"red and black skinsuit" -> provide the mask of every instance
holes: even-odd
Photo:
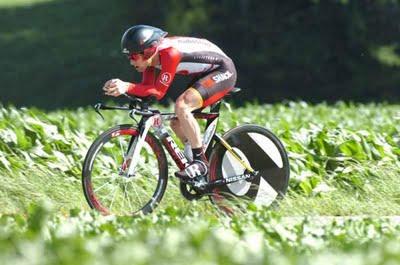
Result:
[[[128,93],[143,97],[153,95],[159,100],[164,97],[176,74],[187,75],[192,75],[195,79],[187,86],[197,90],[200,94],[203,100],[203,108],[216,102],[228,93],[234,86],[236,82],[236,70],[233,62],[218,46],[205,39],[185,37],[169,37],[162,40],[158,48],[159,54],[160,64],[154,67],[148,67],[143,73],[142,83],[132,85],[128,90]],[[156,78],[156,68],[160,71]]]

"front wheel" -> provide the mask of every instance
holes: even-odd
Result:
[[[138,162],[133,175],[126,174],[132,159],[127,157],[128,149],[139,135],[138,129],[128,124],[113,127],[99,136],[92,145],[89,150],[84,161],[82,175],[82,183],[85,196],[90,207],[99,211],[103,214],[130,215],[141,213],[148,214],[155,208],[162,198],[166,188],[168,176],[167,169],[167,160],[163,149],[159,142],[152,134],[148,133],[138,158]]]
[[[289,177],[289,161],[284,147],[278,138],[270,131],[260,126],[248,124],[234,128],[227,132],[223,137],[235,151],[238,156],[249,164],[258,174],[250,181],[242,180],[229,184],[220,187],[214,188],[210,196],[211,201],[224,211],[230,213],[233,211],[232,204],[241,205],[249,201],[253,202],[258,205],[268,206],[278,198],[283,196],[287,190]],[[220,143],[217,143],[210,156],[210,181],[236,176],[248,173],[241,163]]]

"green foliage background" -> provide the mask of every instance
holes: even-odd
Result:
[[[228,107],[223,110],[219,130],[223,132],[234,126],[248,122],[268,127],[280,137],[288,150],[291,167],[291,180],[287,196],[278,203],[279,207],[261,208],[251,204],[243,214],[239,212],[233,217],[227,217],[213,207],[207,199],[196,202],[187,202],[180,196],[176,178],[170,178],[166,194],[161,204],[152,215],[135,217],[104,217],[88,210],[81,188],[80,171],[84,155],[90,144],[99,133],[114,124],[131,122],[125,112],[104,112],[106,120],[101,120],[94,111],[88,108],[47,112],[32,108],[0,108],[0,250],[0,264],[76,264],[77,259],[82,264],[215,264],[320,264],[328,261],[332,264],[342,264],[345,259],[351,264],[385,264],[399,260],[400,220],[396,217],[389,218],[384,216],[399,215],[400,173],[400,128],[397,122],[400,118],[399,105],[377,104],[347,104],[340,102],[332,106],[324,104],[312,105],[302,102],[289,102],[284,104],[243,106],[230,112]],[[177,169],[170,164],[169,174]],[[337,218],[325,216],[345,216]]]
[[[223,109],[219,124],[221,134],[240,124],[253,123],[270,128],[284,143],[289,153],[291,168],[290,195],[294,195],[293,200],[284,201],[288,205],[281,211],[290,214],[317,214],[340,215],[366,214],[379,215],[392,215],[400,213],[398,197],[400,184],[397,177],[400,172],[400,141],[399,128],[400,110],[398,105],[378,104],[347,104],[340,101],[331,107],[325,104],[311,105],[304,102],[289,102],[284,104],[264,105],[251,104],[229,111],[230,107]],[[104,112],[105,122],[90,108],[80,108],[76,110],[60,110],[47,113],[37,109],[13,108],[0,108],[0,173],[2,177],[2,185],[0,191],[0,206],[3,212],[16,212],[25,211],[31,200],[49,199],[57,202],[57,206],[60,210],[86,206],[82,196],[80,181],[81,167],[86,152],[90,145],[99,134],[114,125],[134,122],[123,112]],[[179,194],[175,178],[171,178],[171,184],[165,203],[182,200]],[[177,169],[170,161],[169,175]],[[313,203],[325,203],[316,207]]]
[[[395,0],[325,0],[302,0],[293,2],[244,0],[231,1],[191,0],[142,1],[68,0],[51,0],[43,1],[21,0],[16,1],[2,0],[0,4],[0,52],[1,102],[11,102],[18,105],[32,105],[48,108],[80,106],[91,104],[100,97],[100,87],[108,78],[116,77],[134,82],[140,79],[119,51],[119,41],[124,30],[131,25],[141,23],[162,27],[173,35],[188,35],[207,38],[221,46],[235,61],[239,73],[238,86],[243,87],[245,92],[241,100],[256,99],[262,102],[278,101],[284,99],[302,99],[314,101],[343,99],[361,101],[381,100],[398,101],[400,74],[399,36],[400,2]],[[169,95],[173,99],[180,93],[188,80],[179,77]]]

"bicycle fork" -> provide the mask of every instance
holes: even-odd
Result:
[[[151,117],[139,123],[143,126],[139,126],[140,132],[139,130],[139,135],[135,138],[133,142],[130,146],[126,154],[124,160],[125,164],[127,160],[131,158],[126,176],[130,177],[135,175],[135,169],[139,161],[140,152],[143,146],[148,132],[151,126],[153,125],[154,121],[154,116]]]

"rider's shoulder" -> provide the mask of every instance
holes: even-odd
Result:
[[[175,48],[173,47],[166,47],[168,48],[164,48],[159,51],[160,57],[164,57],[175,58],[180,58],[181,54],[181,52]]]

